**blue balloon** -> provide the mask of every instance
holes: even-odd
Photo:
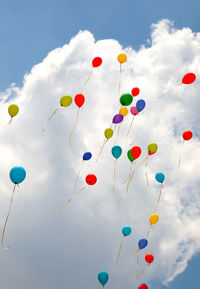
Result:
[[[107,272],[105,271],[101,271],[100,273],[99,271],[98,278],[99,282],[102,284],[103,287],[107,282],[109,278],[109,276]]]
[[[22,180],[24,180],[26,176],[26,172],[24,168],[22,167],[18,167],[17,166],[13,167],[10,171],[10,177],[11,181],[15,184],[19,184],[20,183],[24,181]]]
[[[141,249],[145,248],[148,244],[148,243],[147,239],[143,238],[145,239],[140,239],[138,243],[139,250],[140,249]]]
[[[130,226],[124,226],[122,229],[122,234],[125,236],[129,236],[130,235],[132,230]]]
[[[142,111],[145,107],[146,104],[144,100],[143,99],[139,99],[141,100],[138,100],[136,104],[136,109],[137,107],[138,112]]]
[[[83,160],[87,160],[91,159],[92,155],[90,152],[87,152],[83,154]]]
[[[118,159],[121,155],[122,154],[122,150],[120,146],[113,146],[112,150],[112,154],[114,158]]]
[[[159,183],[163,183],[165,179],[165,175],[161,172],[157,172],[159,173],[156,173],[155,178]]]

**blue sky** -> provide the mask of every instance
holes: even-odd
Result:
[[[52,1],[41,0],[31,1],[9,1],[1,1],[0,18],[0,72],[1,76],[0,81],[1,90],[5,88],[12,82],[21,83],[25,71],[29,71],[32,66],[42,60],[49,51],[67,42],[80,30],[88,29],[94,34],[96,39],[114,38],[118,40],[122,45],[126,46],[130,45],[137,49],[142,44],[147,44],[146,41],[150,34],[150,25],[163,18],[168,18],[174,21],[177,28],[188,26],[195,32],[199,31],[199,4],[197,0],[185,1],[174,1],[146,0],[135,1],[131,0],[119,1],[99,1],[95,0],[85,1],[69,1],[64,0]]]
[[[190,27],[194,33],[200,31],[199,11],[200,5],[199,0],[181,1],[171,0],[165,1],[161,0],[117,1],[98,1],[94,0],[88,1],[48,1],[44,0],[26,1],[1,1],[0,12],[0,88],[1,92],[14,82],[18,85],[22,84],[23,77],[25,73],[30,71],[31,67],[39,62],[52,50],[67,43],[78,31],[87,29],[92,32],[97,40],[110,38],[118,40],[124,47],[131,46],[137,50],[142,44],[148,45],[147,40],[150,36],[151,24],[155,23],[163,18],[167,18],[175,22],[175,28]],[[199,284],[200,278],[199,273],[200,257],[196,256],[189,264],[188,268],[183,274],[179,276],[169,285],[168,289],[185,289],[192,285],[193,289],[199,289]]]

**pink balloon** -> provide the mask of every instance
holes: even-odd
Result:
[[[138,114],[138,110],[137,110],[136,106],[134,106],[130,108],[130,111],[132,115],[137,115]]]

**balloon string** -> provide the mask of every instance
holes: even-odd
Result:
[[[117,203],[120,204],[120,203],[122,199],[122,198],[121,196]]]
[[[185,140],[183,140],[180,147],[179,157],[178,168],[180,167],[181,159],[181,155],[184,143]]]
[[[47,126],[48,123],[56,113],[58,110],[60,106],[59,105],[49,118],[46,123]],[[45,132],[46,128],[43,128],[41,132],[41,134]]]
[[[139,270],[139,257],[137,253],[136,260],[137,260],[137,266],[136,266],[136,277],[138,273],[138,270]],[[139,253],[139,252],[138,252]]]
[[[178,86],[182,85],[182,83],[178,83],[176,86],[169,90],[165,93],[158,97],[159,98],[161,98],[166,95],[172,91]]]
[[[152,224],[151,223],[147,232],[146,238],[148,238],[149,235],[152,228]]]
[[[74,192],[75,192],[78,179],[79,179],[80,174],[84,161],[85,160],[82,160],[80,168],[76,178],[74,188]]]
[[[135,163],[131,162],[129,172],[129,176],[128,179],[130,177],[133,166],[134,165],[132,164],[136,165],[136,160],[133,162]],[[130,179],[127,184],[127,188],[126,193],[128,193],[129,189],[129,187],[131,179]],[[118,201],[118,203],[119,205],[122,199],[122,195]]]
[[[140,253],[140,248],[139,246],[133,255],[136,256],[139,251]]]
[[[134,174],[145,162],[146,161],[148,160],[149,156],[148,154],[147,157],[139,164],[138,165],[133,171],[129,177],[123,182],[123,184],[127,182],[132,179],[132,178]]]
[[[131,122],[130,126],[127,133],[126,138],[127,138],[129,134],[134,121],[134,116]]]
[[[116,262],[116,266],[118,263],[118,262],[120,255],[122,246],[124,239],[123,237],[122,240],[120,244],[120,246],[117,257]]]
[[[13,118],[12,116],[8,123],[8,125],[11,125]]]
[[[55,208],[55,212],[58,212],[62,210],[66,205],[72,201],[73,197],[71,197],[68,201],[63,204],[60,208],[56,209]],[[73,194],[75,195],[76,193],[76,195],[83,191],[85,188],[86,190],[86,186],[84,187],[77,192]]]
[[[120,123],[118,127],[117,135],[116,136],[115,145],[116,145],[119,133],[120,129],[122,123]]]
[[[120,71],[119,84],[118,90],[119,92],[119,96],[120,96],[121,82],[121,78],[122,68],[122,64],[120,62]]]
[[[140,251],[140,246],[138,249],[137,247],[136,253],[135,251],[134,256],[136,256],[136,275],[132,283],[131,289],[135,288],[134,287],[134,284],[136,281],[137,274],[139,265],[139,256],[138,255]]]
[[[79,116],[80,108],[78,108],[76,119],[75,123],[72,130],[69,138],[70,146],[72,146],[71,139],[76,127]]]
[[[10,204],[10,205],[7,217],[6,218],[6,219],[3,230],[1,242],[3,247],[5,250],[9,249],[9,246],[5,247],[4,244],[4,236],[6,227],[8,220],[10,214],[13,201],[15,189],[16,189],[16,185],[15,183],[13,190],[11,199]]]
[[[97,162],[101,155],[103,151],[105,145],[108,140],[109,139],[105,139],[102,146],[101,146],[99,154],[95,162]]]
[[[131,179],[130,179],[127,184],[127,189],[126,193],[128,193],[130,183]],[[129,177],[130,177],[132,169],[132,167],[133,163],[131,163],[129,171]]]
[[[81,93],[90,79],[92,75],[93,69],[94,68],[92,68],[87,79],[86,80],[83,85],[81,91]]]
[[[133,289],[134,287],[134,283],[133,281],[130,289]]]
[[[157,202],[155,209],[155,214],[156,212],[158,207],[158,203],[159,204],[162,192],[163,187],[164,189],[163,183],[161,183],[160,190]]]
[[[139,247],[136,252],[137,252],[136,255],[136,280],[137,278],[139,267],[139,253],[141,249],[139,248],[141,247]]]
[[[139,279],[145,272],[150,264],[147,264],[144,268],[142,272],[138,275],[137,275],[136,279]]]
[[[130,146],[134,145],[134,144],[140,133],[140,130],[138,130],[139,125],[141,122],[141,117],[139,117],[138,121],[139,119],[139,122],[137,126],[136,125],[135,133],[135,137],[130,145]],[[134,116],[134,120],[136,117],[137,116]]]
[[[148,160],[147,159],[145,167],[146,169],[145,173],[147,186],[149,186],[149,181],[147,169]]]
[[[114,175],[113,188],[113,193],[115,188],[116,172],[116,167],[117,159],[115,159],[114,162]]]

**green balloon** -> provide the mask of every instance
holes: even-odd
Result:
[[[133,96],[131,94],[127,93],[126,94],[122,94],[120,98],[120,102],[123,106],[127,106],[131,104],[133,100]]]
[[[129,159],[132,163],[134,161],[134,157],[133,159],[131,152],[131,148],[127,153],[128,160]]]

